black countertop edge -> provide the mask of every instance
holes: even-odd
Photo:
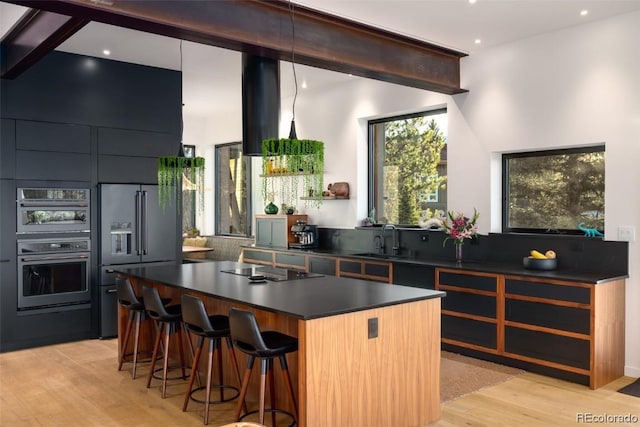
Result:
[[[568,269],[559,269],[548,271],[526,269],[521,265],[515,263],[501,262],[477,261],[471,260],[460,263],[452,261],[433,259],[428,260],[414,259],[407,257],[390,255],[383,257],[368,256],[351,252],[339,252],[327,250],[266,247],[246,244],[245,248],[281,251],[304,254],[312,254],[337,257],[344,257],[398,263],[472,271],[547,279],[586,283],[595,285],[628,278],[629,275],[616,272],[587,272]]]

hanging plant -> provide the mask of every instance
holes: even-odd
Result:
[[[179,188],[182,189],[182,183],[183,177],[195,185],[195,190],[198,194],[198,201],[197,206],[200,211],[204,211],[204,158],[200,157],[191,158],[180,156],[165,156],[158,159],[158,189],[160,205],[164,210],[168,202],[170,204],[175,195],[176,202],[179,206],[181,200]]]
[[[311,204],[318,209],[322,201],[324,166],[324,145],[321,141],[292,139],[288,138],[272,139],[262,141],[262,155],[263,161],[262,170],[263,184],[262,188],[263,200],[275,192],[277,180],[282,203],[295,206],[299,192],[301,177],[302,182],[305,205]]]

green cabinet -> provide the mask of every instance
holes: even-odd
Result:
[[[308,256],[308,272],[329,275],[336,276],[336,259],[333,257],[328,257]]]
[[[297,241],[296,236],[291,233],[291,226],[295,224],[297,220],[307,221],[307,215],[256,215],[255,219],[256,223],[255,227],[256,245],[259,246],[279,248],[288,248],[290,243]]]

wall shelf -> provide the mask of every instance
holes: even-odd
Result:
[[[322,200],[347,200],[350,198],[348,197],[328,196],[324,196],[323,195]],[[312,197],[300,197],[300,200],[316,200],[316,198]]]

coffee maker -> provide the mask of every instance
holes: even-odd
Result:
[[[318,233],[317,226],[308,224],[302,220],[298,220],[295,224],[291,226],[291,232],[298,238],[298,242],[292,242],[289,246],[293,248],[306,249],[313,248],[317,247],[318,241]]]

